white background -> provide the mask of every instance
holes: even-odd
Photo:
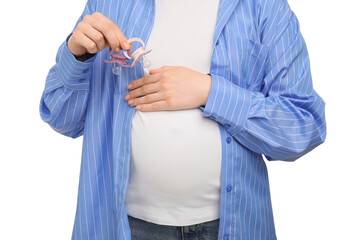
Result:
[[[39,115],[39,104],[48,71],[54,65],[57,49],[73,28],[85,5],[86,0],[71,0],[53,1],[37,0],[27,1],[23,0],[13,1],[2,1],[0,14],[1,34],[0,81],[1,85],[0,100],[0,134],[1,138],[0,157],[0,239],[6,240],[11,239],[61,240],[70,239],[75,215],[82,143],[82,138],[72,139],[58,134],[42,121]],[[326,102],[326,114],[328,133],[326,142],[302,158],[292,163],[282,162],[266,162],[269,170],[271,192],[277,236],[279,240],[304,240],[360,239],[360,173],[360,158],[358,152],[360,148],[359,106],[360,68],[360,30],[359,5],[356,0],[289,0],[290,5],[300,21],[301,30],[306,41],[310,56],[314,88]]]

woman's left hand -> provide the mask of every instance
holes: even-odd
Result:
[[[205,106],[211,89],[211,75],[203,74],[182,66],[165,66],[158,69],[151,69],[149,75],[139,79],[135,80],[128,85],[128,89],[134,89],[126,95],[125,100],[128,100],[128,105],[135,106],[137,110],[144,111],[179,110],[196,108],[200,106]]]

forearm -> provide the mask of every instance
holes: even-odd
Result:
[[[242,145],[259,154],[263,154],[270,160],[283,160],[290,161],[295,160],[320,144],[325,141],[326,133],[325,115],[324,113],[325,103],[314,91],[309,95],[289,97],[280,95],[276,96],[266,97],[261,93],[252,92],[248,90],[235,85],[221,77],[212,75],[212,86],[208,101],[204,107],[200,107],[203,111],[203,115],[212,119],[222,124],[227,131]]]
[[[50,70],[46,80],[45,88],[43,92],[40,104],[40,114],[42,119],[58,132],[67,136],[74,137],[79,137],[82,133],[83,125],[90,85],[90,81],[92,69],[92,63],[93,59],[88,59],[87,61],[83,62],[76,60],[74,55],[72,55],[66,45],[66,41],[64,41],[57,52],[56,63]]]

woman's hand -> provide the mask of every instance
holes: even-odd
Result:
[[[68,41],[67,45],[71,53],[76,56],[81,56],[88,52],[93,54],[98,52],[106,48],[110,47],[114,52],[118,53],[122,50],[128,50],[130,46],[128,41],[121,31],[118,26],[109,19],[99,12],[95,12],[94,14],[90,15],[86,15],[83,20],[79,23],[71,36]]]
[[[200,106],[205,106],[211,89],[211,76],[197,72],[186,67],[178,66],[165,66],[158,69],[151,69],[149,75],[139,79],[135,80],[128,85],[128,89],[134,89],[126,95],[125,100],[128,100],[129,105],[134,106],[139,110],[144,111],[178,110],[196,108]]]

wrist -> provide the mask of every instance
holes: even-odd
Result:
[[[204,85],[203,83],[204,91],[204,97],[201,105],[199,105],[205,107],[206,104],[210,93],[211,88],[212,78],[210,74],[203,74],[204,76]]]

